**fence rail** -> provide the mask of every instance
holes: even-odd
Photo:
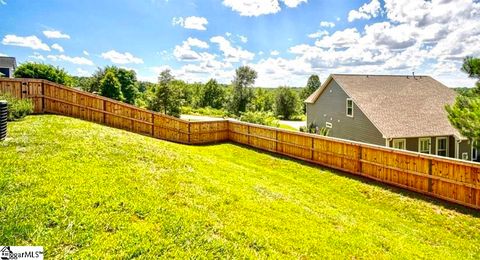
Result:
[[[139,108],[107,98],[70,88],[44,80],[22,79],[9,79],[1,78],[0,83],[0,93],[9,93],[16,97],[33,99],[36,114],[49,113],[70,116],[166,140],[187,144],[202,144],[225,141],[230,141],[351,173],[470,207],[480,209],[480,164],[476,163],[400,150],[328,137],[285,130],[230,120],[224,120],[201,122],[191,122]]]

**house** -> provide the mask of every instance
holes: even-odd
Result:
[[[3,74],[3,77],[7,77],[12,78],[13,76],[13,74],[16,68],[16,59],[13,57],[0,57],[0,73]]]
[[[423,153],[467,160],[479,160],[477,152],[469,140],[461,135],[449,122],[445,108],[445,104],[452,104],[457,94],[454,90],[447,87],[429,76],[363,75],[331,74],[321,87],[305,100],[307,115],[307,125],[314,125],[320,128],[325,127],[329,129],[329,136]]]

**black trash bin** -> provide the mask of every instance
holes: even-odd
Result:
[[[0,100],[0,141],[2,141],[6,138],[7,130],[7,114],[8,110],[7,105],[7,101],[1,100]]]

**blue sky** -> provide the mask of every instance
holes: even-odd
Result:
[[[205,81],[212,77],[228,84],[232,79],[236,67],[248,64],[258,71],[259,77],[256,85],[274,87],[281,85],[304,86],[310,73],[320,74],[322,81],[331,73],[402,74],[429,74],[450,86],[473,86],[473,81],[460,71],[461,61],[467,55],[480,55],[480,4],[475,0],[432,1],[384,0],[343,0],[331,1],[297,0],[186,0],[108,0],[104,1],[24,0],[0,0],[0,16],[2,20],[0,30],[0,55],[16,56],[18,62],[33,61],[49,63],[63,67],[73,75],[89,75],[99,67],[111,64],[136,70],[139,79],[154,81],[161,70],[168,68],[179,78],[189,81]]]

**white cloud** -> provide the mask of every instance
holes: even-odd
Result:
[[[317,39],[315,38],[320,38],[324,36],[329,35],[328,31],[324,30],[320,31],[318,31],[314,33],[313,33],[306,35],[310,38]]]
[[[56,50],[60,52],[64,52],[64,50],[62,46],[56,43],[52,45],[51,44],[51,48]]]
[[[222,4],[230,8],[234,11],[238,12],[242,16],[258,16],[263,15],[274,14],[280,11],[281,9],[279,0],[224,0]],[[281,0],[286,6],[290,8],[294,8],[304,2],[305,2],[306,4],[307,0]]]
[[[4,0],[0,0],[0,5],[5,5],[8,3]]]
[[[54,30],[47,30],[43,31],[43,33],[47,38],[58,39],[70,39],[70,36],[61,32],[62,31]]]
[[[326,36],[321,39],[322,40],[317,40],[315,43],[316,46],[324,48],[342,48],[349,47],[356,44],[360,38],[360,35],[356,28],[349,28],[342,31],[337,31],[330,36]]]
[[[29,58],[37,60],[45,61],[45,57],[42,55],[36,52],[34,52],[34,54],[30,56],[28,56]]]
[[[233,47],[230,41],[229,41],[222,36],[215,36],[210,39],[211,42],[214,43],[218,44],[219,48],[222,52],[224,56],[225,61],[232,62],[236,62],[252,60],[254,58],[255,54],[246,50],[244,50],[240,47]]]
[[[175,25],[179,25],[187,29],[202,30],[207,30],[206,25],[208,24],[208,20],[203,17],[192,16],[188,17],[175,17],[172,19],[172,23],[175,27]]]
[[[88,51],[84,50],[83,53],[85,56],[89,56],[90,55]]]
[[[114,50],[110,50],[110,51],[102,53],[101,56],[103,58],[109,60],[113,63],[118,64],[131,64],[129,63],[138,64],[142,64],[143,60],[140,58],[133,56],[130,52],[120,53]]]
[[[281,55],[280,54],[280,52],[276,50],[274,50],[270,52],[270,55],[275,56]]]
[[[77,68],[76,71],[76,76],[85,77],[91,76],[92,74],[92,73],[88,71],[81,68]]]
[[[62,55],[48,55],[47,58],[53,61],[63,61],[68,62],[74,64],[81,65],[85,65],[94,66],[94,63],[90,60],[84,57],[71,57],[66,55],[60,54]]]
[[[373,0],[369,3],[366,3],[363,5],[357,10],[351,10],[348,15],[348,21],[351,22],[358,19],[368,19],[377,17],[379,15],[381,8],[380,2],[377,0]]]
[[[27,36],[25,37],[13,35],[7,35],[2,39],[2,44],[6,45],[10,45],[24,47],[30,48],[35,50],[39,50],[50,51],[50,47],[46,44],[41,41],[38,37],[34,36]]]
[[[248,38],[245,36],[241,35],[237,35],[242,43],[247,43],[248,42]]]
[[[320,23],[321,28],[322,27],[328,27],[333,28],[335,25],[336,24],[332,22],[322,21]]]
[[[209,44],[196,38],[189,37],[189,38],[180,45],[175,46],[173,54],[176,59],[182,61],[194,61],[199,60],[203,58],[207,58],[208,59],[211,54],[205,53],[199,53],[193,50],[192,51],[192,47],[200,48],[201,49],[205,49],[209,48]]]
[[[2,53],[0,53],[0,57],[7,57],[9,55]]]

